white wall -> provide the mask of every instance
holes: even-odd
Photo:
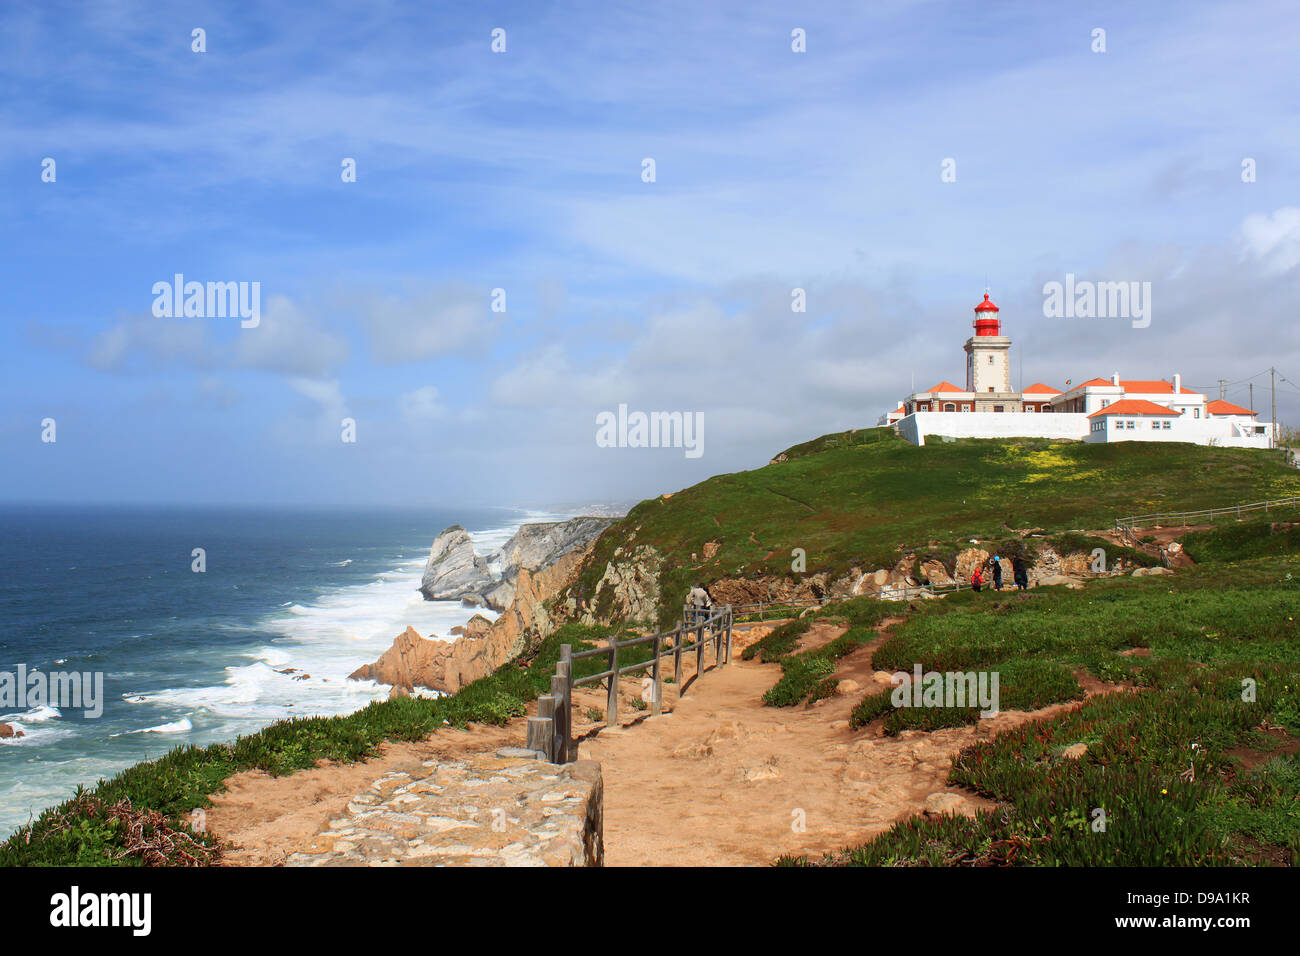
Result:
[[[1093,442],[1144,441],[1188,442],[1226,447],[1268,448],[1270,424],[1262,423],[1266,433],[1260,435],[1249,434],[1247,430],[1254,426],[1243,421],[1226,418],[1194,419],[1185,415],[1172,421],[1170,430],[1152,428],[1150,419],[1139,416],[1128,417],[1121,415],[1107,421],[1108,431],[1089,432],[1087,440]],[[1117,420],[1135,420],[1136,428],[1132,430],[1114,428]]]
[[[1254,423],[1230,418],[1193,419],[1186,415],[1173,420],[1170,430],[1153,430],[1147,417],[1133,416],[1137,428],[1095,433],[1091,431],[1092,421],[1083,413],[956,413],[917,412],[902,418],[897,424],[900,436],[918,446],[924,445],[924,435],[960,438],[1033,437],[1099,442],[1114,441],[1160,441],[1187,442],[1225,447],[1269,448],[1268,423],[1263,423],[1266,434],[1258,435],[1243,433]]]
[[[1055,439],[1082,440],[1088,436],[1090,424],[1085,414],[1012,412],[1004,413],[918,412],[900,419],[898,426],[900,436],[915,445],[924,445],[924,435],[963,438],[1036,437]]]

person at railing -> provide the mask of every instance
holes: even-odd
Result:
[[[688,603],[694,608],[694,622],[698,623],[708,619],[712,600],[706,589],[698,583],[688,594]]]
[[[971,579],[971,583],[973,590],[977,593],[981,591],[983,580],[983,576],[981,567],[977,566],[972,570]]]
[[[1003,571],[1001,566],[1000,557],[995,555],[991,560],[991,567],[993,583],[993,587],[995,591],[1000,591],[1002,586]]]

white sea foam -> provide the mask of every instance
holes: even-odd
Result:
[[[368,681],[351,681],[347,676],[363,664],[376,660],[409,625],[425,636],[451,640],[450,630],[478,613],[495,620],[495,612],[463,606],[459,601],[426,601],[419,592],[426,557],[403,558],[395,568],[378,573],[373,580],[328,591],[309,604],[292,603],[263,619],[259,628],[276,635],[275,643],[257,647],[246,654],[246,662],[226,666],[226,678],[221,684],[134,692],[124,698],[133,703],[194,715],[204,740],[219,740],[286,717],[348,713],[387,696],[388,687]],[[477,553],[495,552],[518,530],[518,523],[471,533]],[[521,523],[564,519],[563,515],[535,512],[523,516]]]

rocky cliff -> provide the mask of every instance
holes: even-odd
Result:
[[[535,573],[551,567],[564,555],[592,541],[616,519],[606,517],[582,516],[564,521],[524,524],[497,552],[484,556],[477,555],[470,535],[459,525],[449,527],[438,535],[431,548],[420,589],[427,600],[458,600],[504,612],[514,601],[520,572],[524,570]]]
[[[453,694],[466,684],[488,675],[503,664],[519,656],[532,640],[546,637],[559,625],[544,603],[571,580],[591,546],[590,541],[560,555],[538,570],[519,567],[514,578],[512,600],[494,623],[476,614],[461,630],[461,635],[454,641],[424,638],[410,626],[377,661],[359,668],[349,676],[353,679],[371,680],[407,690],[423,687]]]

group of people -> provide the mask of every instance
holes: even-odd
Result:
[[[1003,559],[995,555],[973,570],[971,576],[972,589],[976,592],[981,591],[983,585],[991,579],[993,590],[1002,590],[1004,572],[1003,565]],[[1012,579],[1016,587],[1020,590],[1026,590],[1028,586],[1028,578],[1027,571],[1022,557],[1016,556],[1011,559],[1012,569]]]

